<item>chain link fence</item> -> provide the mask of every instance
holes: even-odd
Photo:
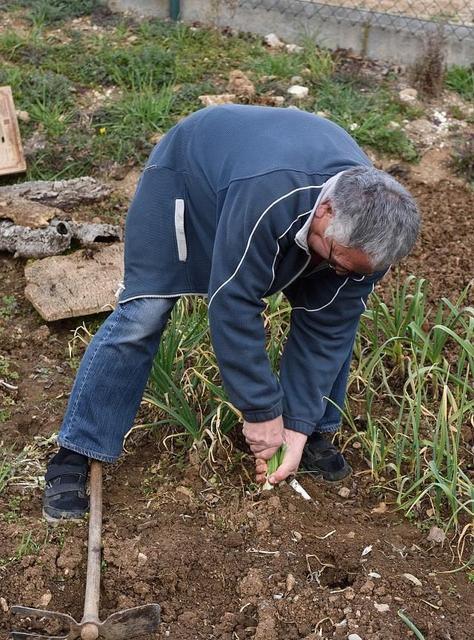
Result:
[[[364,22],[369,26],[389,27],[416,35],[426,31],[426,21],[443,28],[444,35],[453,34],[460,40],[472,36],[474,25],[474,4],[472,0],[329,0],[323,3],[312,0],[223,0],[233,12],[240,8],[274,10],[283,13],[291,19],[298,18],[312,19],[317,17],[322,21],[330,19],[342,20],[355,25]]]
[[[154,15],[191,22],[195,21],[264,34],[272,32],[289,41],[296,42],[303,36],[309,36],[321,45],[331,49],[346,48],[363,55],[384,60],[410,64],[423,54],[424,47],[431,36],[435,36],[444,49],[448,66],[455,64],[467,66],[474,62],[474,0],[328,0],[324,2],[313,0],[107,0],[111,8],[132,10],[143,15]]]

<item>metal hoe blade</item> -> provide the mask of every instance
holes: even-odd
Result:
[[[148,604],[113,613],[103,622],[98,621],[94,623],[98,631],[98,637],[108,640],[125,640],[154,632],[160,623],[160,608],[158,604]],[[19,606],[13,606],[11,612],[30,618],[56,620],[69,627],[69,631],[64,635],[56,636],[42,634],[35,632],[11,632],[11,640],[75,640],[81,638],[81,630],[91,622],[86,620],[78,624],[70,615]]]
[[[62,613],[20,606],[12,606],[12,612],[28,618],[44,619],[53,620],[61,623],[63,628],[69,629],[64,635],[56,636],[45,633],[15,631],[11,633],[11,639],[16,640],[90,640],[95,640],[100,637],[106,640],[125,640],[154,632],[160,622],[160,608],[158,604],[148,604],[113,613],[103,623],[99,619],[100,575],[101,549],[102,502],[102,467],[100,462],[94,460],[91,464],[90,497],[90,511],[86,586],[83,618],[79,624],[69,615]]]
[[[63,623],[61,624],[70,630],[64,635],[56,636],[37,633],[39,632],[11,632],[11,639],[16,640],[28,639],[31,640],[72,640],[76,638],[80,638],[81,626],[71,616],[62,613],[20,606],[12,606],[12,613],[28,618],[45,619],[53,620]]]

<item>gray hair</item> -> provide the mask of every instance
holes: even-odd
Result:
[[[416,241],[421,225],[420,216],[414,199],[406,189],[386,172],[371,167],[359,166],[342,172],[335,185],[333,193],[329,197],[335,213],[324,234],[345,246],[358,248],[368,255],[372,262],[375,270],[381,270],[405,257],[411,250]]]

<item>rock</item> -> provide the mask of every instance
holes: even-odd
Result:
[[[231,104],[235,102],[237,96],[234,94],[219,94],[217,95],[203,95],[199,96],[199,99],[204,106],[212,106],[224,104]]]
[[[344,592],[344,598],[349,601],[353,600],[355,596],[355,593],[353,588],[352,587],[348,587]]]
[[[362,640],[362,639],[358,634],[352,633],[348,636],[347,640]]]
[[[446,536],[445,532],[437,526],[433,526],[430,530],[427,540],[438,544],[443,544],[445,540]]]
[[[288,594],[294,587],[296,583],[296,580],[293,574],[289,573],[287,576],[286,581],[286,590]]]
[[[47,341],[51,335],[51,331],[47,325],[42,325],[31,333],[29,337],[35,343],[40,345]]]
[[[0,597],[0,607],[4,613],[8,613],[9,609],[6,599],[4,597]]]
[[[30,116],[28,112],[23,110],[19,110],[15,112],[18,119],[19,120],[25,123],[29,123],[30,121]]]
[[[425,118],[420,118],[408,122],[405,126],[405,132],[415,145],[420,149],[427,149],[434,144],[436,144],[439,140],[440,133],[435,125]]]
[[[22,198],[12,197],[0,202],[0,218],[10,220],[17,225],[36,229],[48,227],[50,221],[54,218],[60,218],[63,212],[57,208],[48,206]]]
[[[115,294],[118,285],[123,277],[123,244],[103,245],[90,256],[82,251],[64,256],[55,256],[35,261],[25,267],[26,286],[25,295],[44,319],[50,321],[71,317],[87,315],[102,312],[115,306]]]
[[[301,76],[297,75],[295,76],[294,76],[290,79],[290,83],[293,85],[301,85],[303,81],[303,79]]]
[[[236,94],[237,96],[244,97],[248,98],[254,96],[256,91],[254,85],[246,75],[240,69],[231,71],[227,88],[230,94]]]
[[[400,91],[399,94],[399,98],[402,102],[410,104],[412,104],[416,101],[418,97],[418,93],[416,89],[412,88],[407,88],[405,89]]]
[[[43,609],[47,607],[51,600],[52,599],[52,595],[50,591],[47,591],[46,593],[42,595],[39,601],[38,606]]]
[[[148,559],[148,558],[144,553],[140,552],[138,554],[137,561],[139,566],[142,566],[146,564]]]
[[[360,593],[369,594],[373,592],[375,585],[373,581],[369,580],[368,579],[360,589]]]
[[[389,611],[390,610],[390,606],[387,604],[379,604],[375,602],[374,601],[374,606],[377,610],[379,612],[384,613]]]
[[[338,495],[343,498],[347,499],[350,495],[350,489],[347,487],[341,487],[338,492]]]
[[[387,512],[388,508],[385,502],[380,502],[377,507],[373,508],[371,511],[371,513],[382,514]]]
[[[423,586],[422,585],[421,581],[415,576],[409,573],[404,573],[403,576],[405,579],[411,582],[415,585],[419,587]]]
[[[269,34],[268,34],[264,37],[264,41],[267,46],[272,49],[280,49],[285,47],[284,43],[280,40],[276,34],[272,33]]]
[[[376,588],[374,592],[376,596],[382,597],[386,595],[386,589],[383,585],[377,588]]]
[[[286,51],[290,53],[298,53],[302,52],[304,48],[303,47],[296,44],[286,44],[285,47]]]
[[[299,85],[293,85],[288,88],[287,93],[297,99],[303,99],[307,97],[309,93],[309,89],[306,87]]]

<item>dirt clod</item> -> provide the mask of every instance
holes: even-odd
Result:
[[[253,598],[262,594],[264,587],[264,583],[262,577],[262,573],[260,570],[252,568],[243,579],[239,582],[239,592],[242,599]]]

